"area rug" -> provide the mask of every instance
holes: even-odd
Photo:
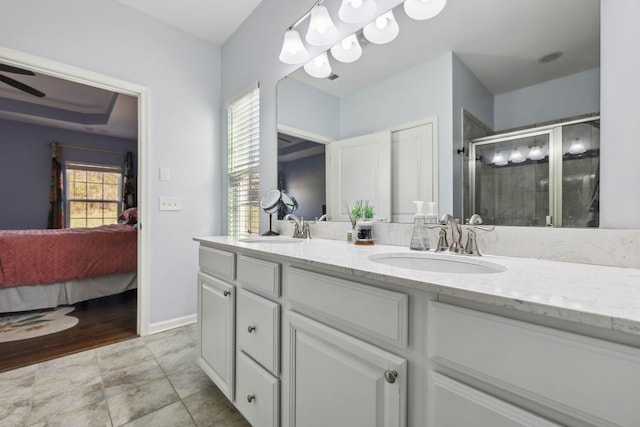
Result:
[[[61,307],[54,309],[33,311],[5,316],[0,316],[0,343],[21,340],[38,337],[62,331],[70,328],[74,326],[78,323],[79,319],[72,316],[67,316],[67,314],[73,311],[75,307]]]

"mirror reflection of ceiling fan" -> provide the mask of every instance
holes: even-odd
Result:
[[[19,68],[4,64],[0,64],[0,81],[10,86],[34,96],[39,97],[44,97],[45,93],[14,79],[4,75],[3,73],[10,73],[31,76],[36,76],[32,71]]]

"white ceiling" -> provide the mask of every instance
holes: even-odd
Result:
[[[155,0],[115,0],[121,3],[204,40],[216,45],[221,46],[252,12],[259,4],[261,0],[183,0],[177,1]]]

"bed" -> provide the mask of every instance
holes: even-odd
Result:
[[[120,293],[137,287],[137,229],[129,223],[99,226],[94,228],[54,229],[44,230],[10,230],[0,231],[0,312],[11,312],[40,309],[72,304],[89,299]]]

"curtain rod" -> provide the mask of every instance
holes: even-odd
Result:
[[[51,142],[48,143],[49,147],[50,146],[55,143],[57,147],[81,150],[90,151],[100,152],[114,154],[126,155],[127,151],[121,151],[102,149],[86,147],[76,146],[57,143]]]

